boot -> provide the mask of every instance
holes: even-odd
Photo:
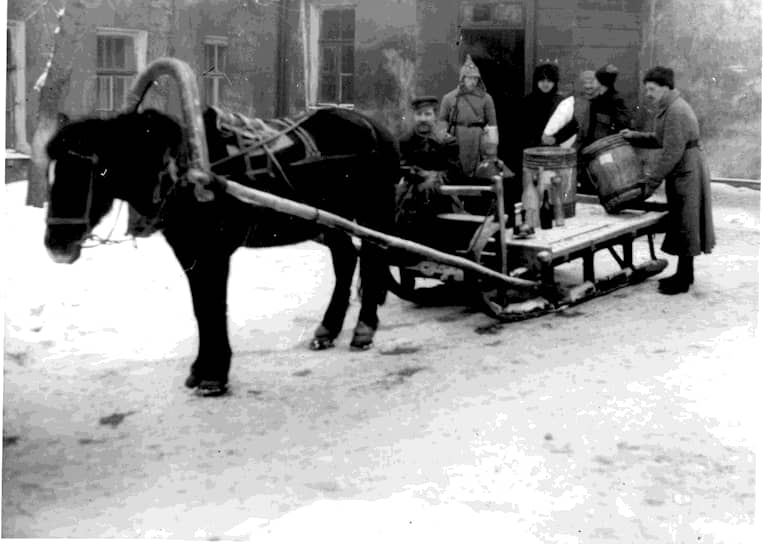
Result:
[[[676,273],[672,276],[663,279],[659,281],[659,291],[664,294],[671,295],[688,292],[689,287],[693,282],[693,256],[679,256],[678,267]]]

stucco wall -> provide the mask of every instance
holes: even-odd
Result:
[[[633,105],[637,104],[639,73],[639,53],[641,45],[641,13],[642,2],[638,0],[613,0],[606,2],[579,0],[538,0],[536,13],[535,62],[557,59],[561,70],[562,90],[569,92],[576,83],[580,72],[587,69],[595,69],[607,63],[615,64],[621,70],[615,88]]]
[[[275,94],[274,66],[277,55],[276,27],[278,10],[273,3],[259,5],[254,2],[233,2],[229,0],[84,0],[89,30],[74,61],[70,87],[61,109],[70,116],[76,117],[93,113],[96,100],[95,81],[97,27],[147,31],[147,62],[164,55],[175,56],[189,63],[198,74],[202,74],[204,61],[203,40],[208,35],[228,37],[227,77],[222,88],[221,106],[250,115],[268,117],[274,114]],[[30,139],[36,122],[38,93],[32,88],[43,71],[53,45],[53,33],[57,23],[54,10],[21,0],[9,0],[8,15],[10,19],[25,20],[27,75],[27,132]],[[176,92],[165,83],[149,93],[146,102],[149,106],[160,107],[172,113],[178,112]]]
[[[310,55],[307,51],[317,51],[309,36],[303,30],[313,11],[329,7],[353,6],[355,10],[355,30],[354,53],[355,60],[354,107],[385,122],[394,131],[400,130],[408,102],[413,95],[415,85],[414,78],[416,58],[415,34],[416,30],[415,0],[358,0],[354,2],[342,0],[296,0],[291,3],[288,15],[291,32],[287,46],[287,54],[291,59],[290,75],[287,87],[291,97],[289,101],[291,113],[314,106],[307,90],[311,83],[308,79],[318,76],[307,64],[318,62],[317,55]]]

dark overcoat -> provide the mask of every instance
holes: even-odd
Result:
[[[439,187],[445,183],[458,182],[462,179],[456,138],[447,134],[441,135],[434,133],[422,136],[413,129],[399,141],[402,166],[412,167],[415,171],[406,175],[396,188],[396,211],[395,215],[396,235],[438,248],[442,233],[438,230],[435,218],[436,214],[452,211],[453,198],[438,192]]]
[[[665,189],[670,212],[662,250],[671,255],[697,256],[701,253],[710,253],[715,245],[715,236],[712,212],[710,174],[699,144],[700,133],[697,119],[690,105],[682,98],[677,90],[671,90],[663,96],[659,103],[652,133],[637,133],[631,140],[632,144],[641,147],[661,147],[662,152],[652,166],[648,179],[652,186],[660,184],[664,178],[666,182]]]
[[[621,96],[615,90],[611,89],[591,99],[581,96],[575,96],[573,119],[562,128],[554,136],[558,145],[577,134],[576,148],[581,149],[604,137],[615,134],[630,126],[631,116],[630,112]]]

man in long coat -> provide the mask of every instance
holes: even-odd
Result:
[[[662,147],[662,152],[643,181],[647,197],[659,186],[664,178],[666,182],[665,190],[669,209],[668,223],[662,250],[667,253],[679,256],[676,274],[660,281],[660,291],[665,294],[685,293],[694,280],[693,269],[693,258],[701,253],[710,253],[715,245],[715,237],[712,213],[710,182],[710,174],[699,144],[700,133],[697,119],[691,107],[674,87],[674,71],[658,65],[647,72],[644,79],[646,97],[654,102],[658,108],[654,123],[655,132],[649,133],[624,130],[620,133],[636,147]]]
[[[460,160],[463,174],[468,178],[473,176],[482,158],[482,139],[485,129],[496,135],[497,127],[496,113],[493,98],[484,89],[479,70],[469,55],[460,70],[460,82],[458,87],[443,96],[440,106],[438,120],[443,123],[449,134],[456,137],[459,147]]]

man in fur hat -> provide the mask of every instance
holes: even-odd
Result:
[[[630,111],[614,87],[618,72],[617,67],[608,63],[595,71],[587,70],[581,74],[582,90],[581,95],[564,99],[558,106],[545,127],[542,140],[547,145],[561,145],[565,147],[572,147],[580,151],[600,138],[615,134],[630,126],[631,118]],[[595,189],[587,177],[584,165],[581,165],[578,177],[578,186],[581,193],[593,193]]]
[[[446,94],[441,100],[438,118],[449,134],[455,136],[458,142],[460,162],[464,176],[469,178],[474,176],[483,154],[496,154],[498,139],[496,111],[493,99],[485,90],[479,70],[468,54],[466,60],[461,68],[458,87]]]
[[[694,281],[693,257],[712,251],[716,242],[711,201],[710,174],[699,140],[700,132],[698,120],[691,107],[675,88],[674,71],[669,67],[657,66],[647,71],[643,79],[646,98],[657,107],[653,132],[622,131],[621,135],[636,147],[661,148],[661,153],[652,166],[651,170],[640,183],[645,188],[644,197],[650,196],[665,179],[665,190],[669,211],[665,238],[661,250],[679,258],[676,273],[659,281],[659,289],[663,294],[673,295],[687,292]]]
[[[630,126],[631,117],[630,112],[614,86],[619,70],[613,65],[607,64],[595,71],[587,70],[581,74],[583,89],[581,96],[561,102],[543,131],[543,142],[549,145],[571,142],[571,146],[581,149],[601,138],[617,133]]]

